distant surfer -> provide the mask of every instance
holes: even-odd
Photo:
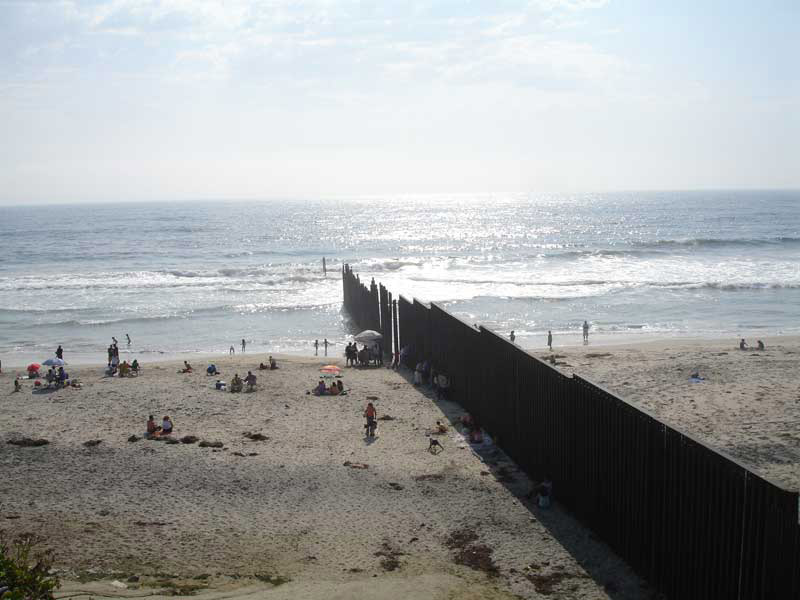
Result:
[[[126,333],[127,345],[130,346],[131,344],[131,339],[128,333]]]

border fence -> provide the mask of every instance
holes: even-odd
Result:
[[[344,307],[358,326],[383,332],[385,350],[405,348],[405,364],[413,369],[419,360],[429,360],[437,371],[449,376],[451,398],[469,411],[513,460],[535,481],[547,476],[553,481],[554,497],[657,589],[674,599],[792,600],[800,597],[800,526],[798,522],[798,493],[783,488],[642,409],[576,375],[569,377],[485,327],[468,324],[438,306],[400,297],[394,301],[383,286],[365,286],[347,264],[343,268]]]

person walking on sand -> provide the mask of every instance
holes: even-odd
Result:
[[[588,321],[584,320],[582,328],[583,334],[583,342],[585,345],[588,344],[589,330],[589,326]]]
[[[324,338],[324,343],[323,341],[324,348],[324,352],[325,356],[327,356],[329,343],[327,339],[328,338]]]
[[[246,348],[246,341],[243,337],[242,341],[241,339],[242,353],[244,353]]]
[[[319,356],[318,355],[319,342],[317,338],[314,343],[315,352],[315,356]]]
[[[235,355],[235,349],[233,345],[231,345],[229,349],[229,355]]]
[[[61,345],[59,345],[55,352],[57,358],[63,360],[63,350]]]
[[[367,435],[367,437],[374,438],[375,436],[375,430],[377,426],[376,419],[377,413],[375,408],[372,402],[369,402],[363,414],[366,419],[366,423],[365,427]]]
[[[552,350],[552,333],[549,329],[547,339],[547,344],[551,352]]]
[[[516,342],[515,341],[515,334],[514,330],[511,330],[509,338],[512,343]]]

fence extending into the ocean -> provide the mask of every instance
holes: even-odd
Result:
[[[513,460],[534,480],[552,479],[554,499],[591,529],[655,588],[674,599],[800,599],[800,527],[798,523],[798,492],[787,490],[642,409],[576,375],[571,378],[485,327],[469,325],[438,306],[400,297],[395,301],[382,285],[363,285],[347,264],[343,268],[344,307],[358,327],[379,330],[384,336],[384,350],[406,348],[406,365],[412,368],[423,358],[450,378],[451,398],[468,410]]]

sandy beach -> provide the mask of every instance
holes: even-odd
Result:
[[[178,593],[242,595],[270,598],[501,598],[553,596],[596,598],[641,598],[648,588],[617,557],[556,505],[547,511],[534,507],[524,498],[532,483],[494,446],[470,447],[452,425],[463,413],[455,403],[434,401],[427,389],[416,389],[403,374],[383,368],[343,370],[348,396],[316,397],[305,393],[316,383],[318,368],[330,358],[280,358],[278,371],[259,371],[259,390],[235,395],[216,391],[202,364],[193,374],[178,374],[179,362],[147,364],[138,379],[106,378],[101,367],[70,368],[84,387],[35,394],[27,381],[23,393],[12,393],[12,374],[4,372],[0,434],[0,526],[7,535],[35,531],[53,548],[65,581],[61,594]],[[191,435],[223,447],[129,439],[143,434],[148,414],[172,416],[176,438]],[[215,362],[227,380],[267,357],[254,355],[220,359]],[[379,417],[378,437],[371,443],[364,438],[362,412],[369,397],[374,397]],[[451,429],[439,438],[445,450],[436,456],[428,452],[429,430],[440,419]],[[47,438],[49,445],[31,448],[6,443],[22,436]],[[253,442],[243,432],[259,433],[268,439]]]
[[[2,374],[0,425],[0,528],[8,535],[35,531],[53,548],[66,582],[61,593],[113,594],[192,593],[211,597],[318,598],[514,598],[649,598],[652,592],[613,553],[558,506],[543,511],[524,498],[532,483],[498,450],[490,445],[474,448],[459,438],[457,423],[462,411],[455,403],[435,401],[428,389],[411,386],[406,373],[380,368],[342,370],[348,396],[319,398],[305,393],[316,383],[319,366],[342,359],[280,357],[278,371],[256,371],[260,385],[254,393],[233,394],[216,391],[203,363],[191,374],[178,374],[181,362],[147,363],[138,379],[107,378],[102,367],[72,367],[84,388],[37,393],[26,380],[22,393],[11,393],[13,373]],[[577,372],[790,487],[800,484],[796,441],[800,436],[800,339],[769,340],[766,352],[740,352],[731,341],[672,340],[634,346],[585,346],[533,352],[568,372]],[[148,414],[172,416],[176,437],[196,436],[199,442],[189,444],[127,439],[142,436]],[[242,355],[214,360],[226,380],[245,373],[267,357]],[[374,398],[381,424],[374,442],[364,438],[361,413],[369,398]],[[430,429],[440,419],[451,429],[438,437],[446,450],[436,456],[427,452]],[[37,448],[17,447],[6,442],[24,436],[45,438],[51,443]],[[200,441],[221,442],[222,448],[200,447]],[[694,370],[706,379],[698,383],[688,382]],[[267,439],[253,442],[244,432],[261,434]]]
[[[576,373],[613,392],[754,469],[782,486],[795,490],[800,488],[800,348],[800,338],[787,336],[765,340],[766,351],[740,351],[736,340],[697,340],[673,339],[634,345],[585,346],[555,347],[553,352],[536,350],[533,354],[545,360],[555,359],[557,367],[567,373]],[[704,380],[693,382],[689,377],[697,371]]]

